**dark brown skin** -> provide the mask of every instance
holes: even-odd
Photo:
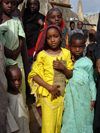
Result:
[[[20,36],[19,39],[19,47],[17,49],[13,50],[11,50],[6,47],[4,47],[5,56],[8,58],[10,58],[14,60],[16,60],[18,56],[21,51],[23,44],[22,38]]]
[[[9,88],[8,86],[8,92],[15,95],[19,93],[20,93],[19,90],[20,87],[22,83],[22,75],[20,69],[16,67],[12,67],[11,69],[10,67],[9,74],[7,77],[8,81],[9,86],[8,84]]]
[[[47,19],[49,19],[47,20],[51,22],[51,24],[55,24],[56,25],[61,26],[62,22],[62,14],[61,14],[57,11],[53,11],[53,12],[49,14]]]

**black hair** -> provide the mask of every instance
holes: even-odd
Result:
[[[9,65],[11,66],[7,66],[6,69],[6,76],[8,81],[10,77],[9,77],[11,73],[11,70],[16,70],[16,69],[20,71],[21,72],[20,68],[16,65]]]
[[[73,23],[75,26],[75,22],[74,21],[70,21],[70,27]]]
[[[95,54],[96,56],[96,45],[98,44],[92,43],[88,45],[87,48],[86,56],[91,59],[93,63],[93,67],[95,67],[96,63],[95,61],[96,59]]]
[[[89,33],[89,40],[93,42],[96,42],[97,40],[96,35],[92,34],[94,33]]]
[[[84,44],[85,43],[85,39],[84,34],[80,33],[76,33],[72,34],[72,36],[70,38],[70,42],[69,40],[70,47],[72,42],[74,40],[83,40]]]

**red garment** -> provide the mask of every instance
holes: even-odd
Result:
[[[28,55],[29,55],[33,56],[34,50],[35,52],[35,47],[34,47],[30,49],[28,49]]]
[[[39,51],[40,48],[41,50],[41,43],[42,37],[44,30],[48,27],[47,20],[47,15],[45,19],[45,24],[43,29],[39,35],[38,37],[38,41],[37,39],[35,50],[37,54]],[[61,28],[63,34],[65,28],[66,32],[66,34],[65,38],[66,42],[64,43],[66,43],[66,47],[68,50],[68,37],[69,33],[68,35],[68,30],[66,26],[66,24],[63,19],[62,17],[62,24],[60,28]]]

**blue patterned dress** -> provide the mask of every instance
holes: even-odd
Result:
[[[64,105],[64,109],[62,125],[61,133],[93,133],[93,125],[94,111],[91,112],[90,108],[91,104],[91,101],[95,101],[96,99],[96,90],[95,83],[93,77],[93,65],[91,60],[86,57],[83,57],[76,61],[76,62],[74,65],[73,76],[69,81],[67,85],[66,84],[66,89]]]

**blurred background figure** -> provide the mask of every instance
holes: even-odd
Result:
[[[81,30],[82,30],[83,26],[83,22],[82,21],[78,21],[77,24],[77,28]]]
[[[33,62],[33,55],[35,48],[36,42],[41,29],[43,28],[44,24],[44,22],[45,16],[39,12],[40,8],[40,2],[37,0],[28,0],[27,3],[27,8],[26,8],[24,13],[23,20],[24,28],[26,36],[26,41],[28,52],[30,62],[30,66]]]
[[[75,29],[75,23],[76,22],[72,21],[70,23],[70,31]]]

